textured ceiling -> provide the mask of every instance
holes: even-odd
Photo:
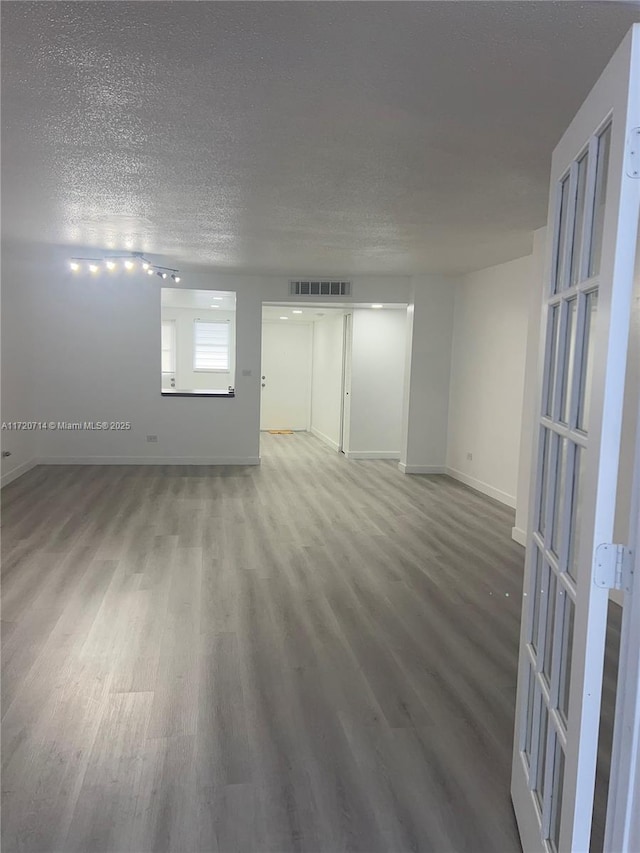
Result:
[[[605,2],[333,2],[327,3],[213,2],[3,2],[2,11],[3,228],[6,238],[161,253],[176,260],[233,269],[321,273],[463,271],[516,257],[530,250],[530,230],[544,224],[550,151],[629,26],[640,19],[640,4]]]

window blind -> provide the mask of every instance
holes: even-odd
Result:
[[[197,320],[194,323],[194,370],[229,371],[230,367],[230,323]]]

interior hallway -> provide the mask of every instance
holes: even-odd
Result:
[[[523,552],[510,538],[513,512],[445,477],[401,476],[394,461],[347,461],[310,435],[263,436],[262,467],[61,466],[36,468],[3,490],[3,851],[115,851],[417,851],[518,851],[519,843],[509,795],[509,785]]]

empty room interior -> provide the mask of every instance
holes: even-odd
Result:
[[[6,2],[2,3],[2,853],[409,853],[640,853],[640,515],[640,242],[640,2],[177,2]]]

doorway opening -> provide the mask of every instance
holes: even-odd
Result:
[[[262,432],[311,432],[338,451],[343,451],[344,418],[345,374],[346,351],[345,330],[350,316],[347,309],[340,307],[297,305],[265,305],[263,309],[260,428]]]
[[[260,429],[263,435],[270,432],[310,433],[333,450],[351,458],[399,459],[400,455],[407,337],[407,304],[354,304],[292,303],[265,303],[263,307]]]

